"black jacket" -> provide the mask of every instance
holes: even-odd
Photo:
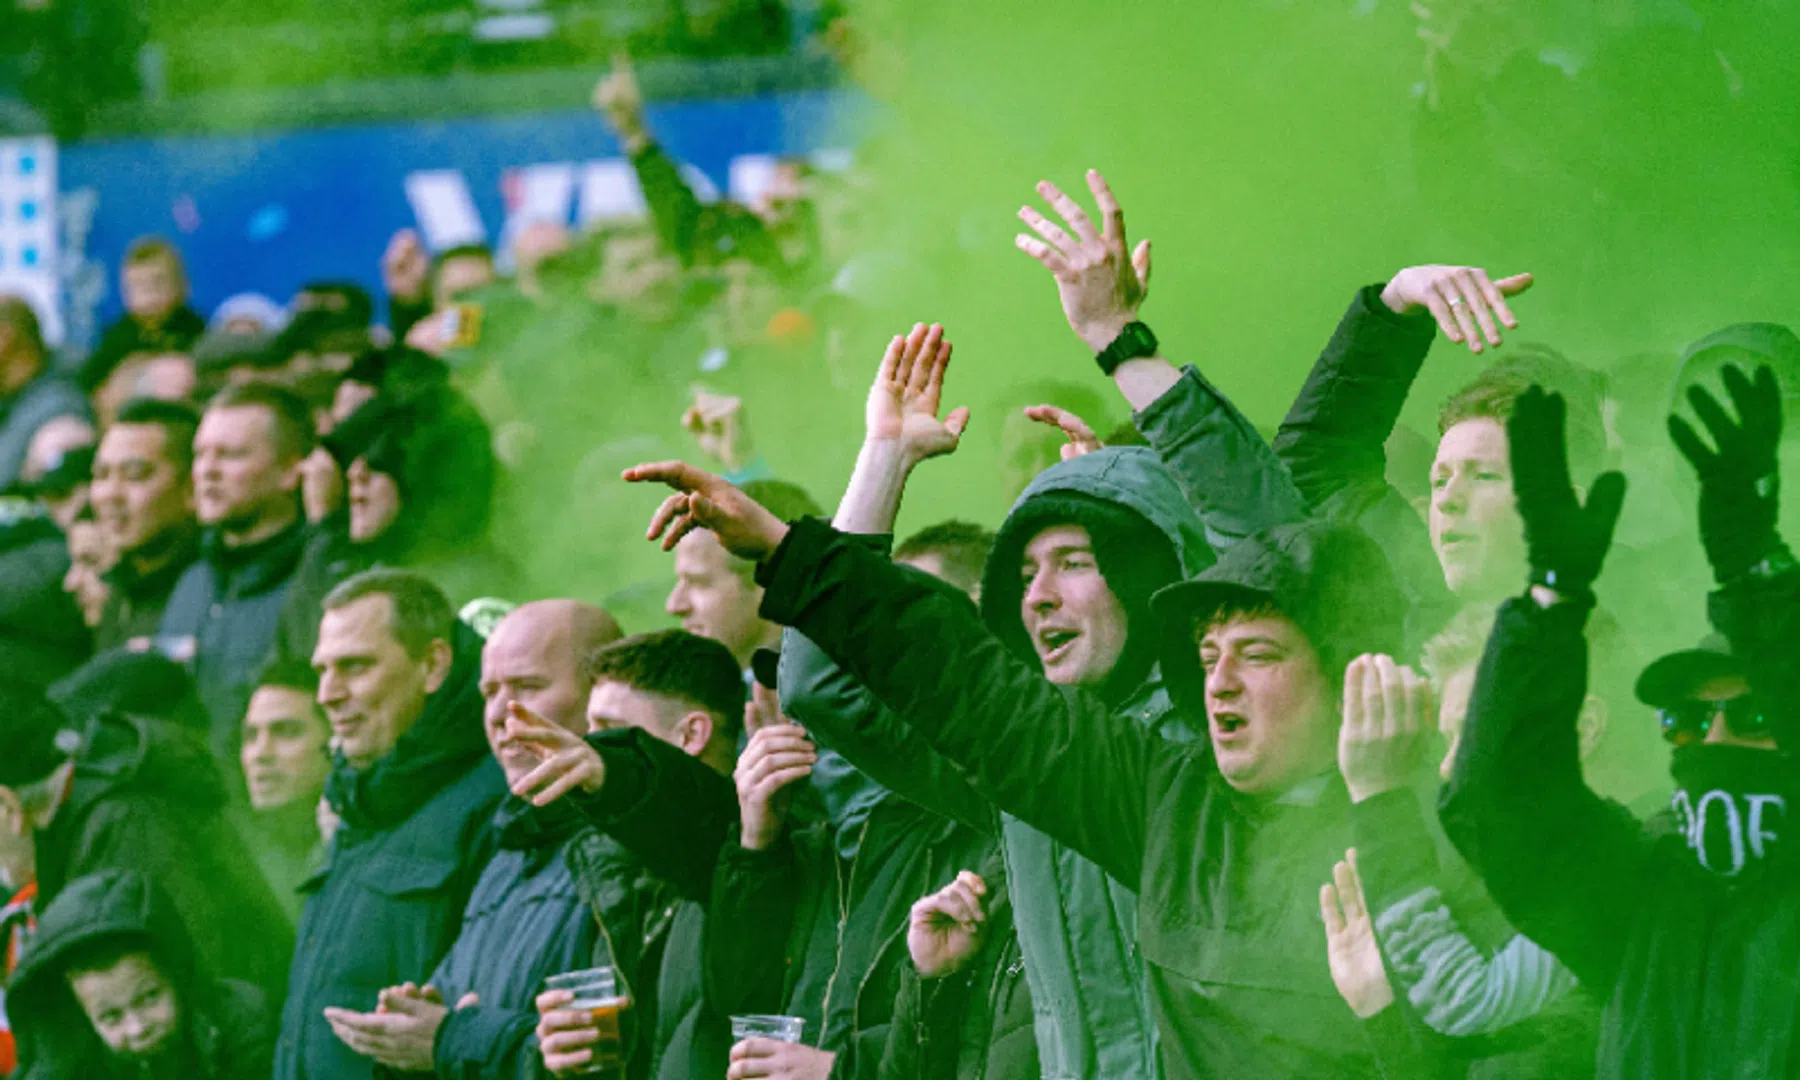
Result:
[[[468,992],[479,994],[479,1004],[451,1012],[438,1032],[434,1053],[437,1075],[445,1080],[490,1080],[534,1076],[537,1053],[532,1036],[538,1018],[533,1002],[546,976],[588,967],[599,928],[583,903],[566,857],[580,823],[572,811],[558,806],[539,811],[509,795],[493,819],[499,848],[480,875],[464,913],[461,932],[429,981],[452,1007]]]
[[[276,1055],[275,1076],[281,1080],[369,1077],[372,1060],[355,1054],[335,1037],[321,1014],[327,1005],[371,1012],[380,989],[429,976],[457,938],[472,890],[494,847],[490,823],[504,793],[504,779],[486,744],[475,665],[480,641],[458,623],[455,666],[443,686],[426,701],[424,714],[402,735],[391,752],[366,770],[354,770],[341,760],[328,782],[327,796],[341,820],[323,867],[302,889],[307,892]]]
[[[105,576],[109,591],[100,622],[94,632],[96,650],[102,650],[123,645],[134,638],[153,636],[158,633],[164,612],[179,580],[200,554],[198,531],[186,530],[165,562],[155,570],[141,575],[133,568],[129,558],[121,558]]]
[[[607,788],[587,807],[614,837],[693,900],[705,900],[704,991],[707,1011],[716,1020],[736,1014],[771,1013],[800,1016],[807,1022],[803,1042],[839,1053],[838,1075],[874,1076],[886,1038],[900,964],[906,961],[904,929],[911,903],[978,862],[982,841],[973,831],[891,797],[878,804],[861,825],[854,856],[842,858],[831,826],[788,832],[769,850],[746,852],[736,841],[736,800],[732,783],[684,753],[635,731],[592,738],[607,762]]]
[[[168,896],[206,966],[220,975],[253,983],[278,997],[292,952],[293,931],[240,836],[226,817],[226,788],[215,763],[198,737],[161,720],[104,714],[87,725],[69,797],[37,840],[40,903],[49,903],[73,879],[105,869],[131,869],[147,875]]]
[[[1456,609],[1424,527],[1407,499],[1386,482],[1386,445],[1435,337],[1435,321],[1429,316],[1397,316],[1379,299],[1383,286],[1371,285],[1358,291],[1289,410],[1271,444],[1315,516],[1357,526],[1383,545],[1410,603],[1407,639],[1415,648],[1442,627]]]
[[[62,584],[70,565],[65,537],[49,518],[33,516],[0,525],[0,669],[10,678],[43,688],[74,669],[92,654],[92,642],[80,612]]]
[[[192,667],[196,684],[212,725],[212,749],[223,766],[237,768],[243,715],[257,676],[270,651],[290,579],[298,565],[309,531],[298,522],[282,533],[247,548],[228,549],[216,531],[203,534],[201,555],[180,577],[166,605],[158,633],[169,639],[193,639]]]
[[[902,964],[892,1023],[879,1071],[880,1080],[1036,1080],[1041,1076],[1031,996],[1023,978],[1024,964],[1014,926],[1003,860],[996,848],[976,870],[986,885],[984,937],[977,953],[964,970],[938,979],[924,980],[910,963]]]
[[[99,343],[78,369],[76,379],[83,390],[92,393],[134,352],[188,352],[206,331],[206,320],[190,306],[182,304],[155,328],[147,328],[127,313],[105,328]]]
[[[1455,769],[1440,806],[1445,831],[1479,873],[1510,921],[1569,966],[1589,991],[1604,1001],[1598,1075],[1605,1078],[1800,1077],[1800,1048],[1794,1040],[1800,1008],[1800,864],[1791,838],[1733,879],[1703,871],[1679,834],[1657,834],[1584,786],[1575,725],[1587,687],[1585,611],[1570,603],[1543,609],[1527,597],[1503,605],[1479,670]],[[1792,663],[1800,638],[1800,573],[1753,579],[1713,595],[1711,616],[1746,665],[1753,688],[1772,716],[1787,763],[1800,741],[1800,667]]]
[[[21,1075],[27,1080],[190,1079],[201,1080],[262,1080],[268,1075],[273,1037],[272,1014],[264,992],[242,982],[215,979],[196,953],[183,922],[168,901],[144,876],[133,871],[109,870],[77,879],[44,909],[35,934],[8,989],[11,1020],[20,1042]],[[148,1072],[114,1058],[83,1015],[66,982],[67,959],[73,951],[99,939],[116,937],[148,952],[175,989],[183,1016],[177,1040]]]
[[[758,574],[765,589],[763,615],[805,633],[900,715],[914,731],[964,767],[997,804],[1092,859],[1116,879],[1138,884],[1137,927],[1159,1029],[1163,1067],[1169,1076],[1374,1076],[1376,1063],[1331,980],[1316,906],[1319,887],[1350,843],[1347,794],[1333,771],[1276,803],[1242,798],[1219,776],[1208,744],[1182,745],[1159,739],[1088,691],[1055,686],[986,631],[974,614],[816,521],[801,521]]]

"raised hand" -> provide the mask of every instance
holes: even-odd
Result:
[[[753,851],[765,850],[779,838],[786,823],[786,811],[790,796],[784,792],[793,784],[809,776],[817,759],[817,751],[802,728],[792,724],[780,724],[760,729],[751,737],[733,773],[740,805],[742,848]]]
[[[907,943],[915,968],[926,979],[940,978],[960,971],[977,952],[987,915],[983,904],[988,890],[985,882],[973,872],[964,870],[946,887],[917,901],[911,909]]]
[[[896,442],[901,446],[909,467],[930,458],[955,452],[970,415],[968,408],[957,408],[941,421],[938,416],[941,406],[943,384],[953,345],[943,337],[943,326],[919,323],[906,335],[892,338],[869,394],[866,410],[866,438]]]
[[[636,465],[622,473],[624,481],[661,483],[675,489],[653,515],[645,537],[653,541],[660,539],[663,550],[672,550],[682,537],[696,528],[712,531],[726,549],[743,560],[759,562],[769,557],[785,538],[788,526],[740,490],[719,477],[677,460]]]
[[[1702,540],[1717,580],[1722,584],[1735,580],[1775,552],[1782,545],[1777,530],[1779,507],[1778,449],[1782,430],[1782,394],[1771,367],[1761,366],[1752,379],[1734,364],[1721,369],[1722,380],[1739,418],[1734,420],[1708,391],[1697,385],[1688,389],[1688,399],[1697,417],[1708,430],[1716,449],[1709,447],[1685,420],[1672,414],[1667,422],[1672,439],[1697,472],[1701,486],[1699,513]]]
[[[1368,1019],[1394,1003],[1394,991],[1385,971],[1355,863],[1355,852],[1352,848],[1334,868],[1334,882],[1322,887],[1320,895],[1321,914],[1326,927],[1329,964],[1334,983],[1345,1001],[1359,1019]]]
[[[578,787],[589,793],[599,792],[604,783],[604,763],[599,754],[578,735],[550,722],[515,701],[509,705],[505,729],[505,739],[539,758],[540,764],[512,785],[512,793],[540,807],[548,805]]]
[[[1515,498],[1524,529],[1533,586],[1544,586],[1564,598],[1592,603],[1592,585],[1600,574],[1619,517],[1626,488],[1625,476],[1613,470],[1597,477],[1584,505],[1578,498],[1569,473],[1565,435],[1565,399],[1534,384],[1519,397],[1507,425]]]
[[[1403,269],[1391,280],[1380,295],[1386,307],[1404,316],[1428,309],[1449,341],[1465,344],[1473,353],[1482,353],[1485,344],[1497,347],[1502,344],[1501,326],[1514,330],[1519,325],[1505,298],[1522,294],[1534,284],[1532,274],[1524,273],[1493,281],[1482,268],[1454,266],[1427,265]]]
[[[428,292],[431,267],[430,258],[419,235],[415,230],[408,228],[395,232],[384,253],[382,263],[383,284],[389,298],[415,304],[424,300]]]
[[[645,132],[643,120],[643,97],[630,56],[623,52],[614,55],[612,70],[597,83],[593,92],[592,104],[606,119],[609,125],[622,140],[629,141],[643,136]]]
[[[1067,461],[1102,448],[1101,440],[1087,423],[1075,414],[1053,405],[1044,404],[1025,408],[1024,413],[1029,419],[1059,429],[1069,441],[1060,448],[1061,460]]]
[[[1390,790],[1405,787],[1421,774],[1435,727],[1436,711],[1429,682],[1410,668],[1396,664],[1391,657],[1366,655],[1356,658],[1346,670],[1338,753],[1340,768],[1353,803]]]
[[[1086,178],[1102,215],[1102,228],[1097,230],[1081,206],[1049,181],[1040,182],[1036,189],[1062,219],[1061,226],[1030,206],[1022,207],[1017,215],[1037,236],[1017,235],[1015,245],[1050,270],[1057,282],[1064,312],[1072,330],[1096,353],[1104,351],[1135,318],[1147,295],[1151,269],[1150,242],[1144,241],[1128,255],[1123,212],[1102,174],[1090,169]]]
[[[693,392],[691,406],[683,413],[682,426],[693,437],[703,452],[723,465],[727,471],[734,472],[746,466],[753,456],[752,442],[741,397],[718,394],[696,387]]]

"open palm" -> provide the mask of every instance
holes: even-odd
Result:
[[[1353,849],[1334,867],[1334,881],[1321,889],[1321,907],[1327,933],[1329,967],[1335,984],[1345,1001],[1359,1018],[1366,1019],[1386,1008],[1395,999],[1392,986],[1387,976],[1358,874]]]
[[[866,413],[867,436],[871,440],[896,440],[915,463],[955,451],[970,414],[966,408],[955,409],[944,420],[939,418],[944,380],[953,346],[943,338],[943,326],[917,324],[907,336],[896,336],[889,345],[869,395]]]

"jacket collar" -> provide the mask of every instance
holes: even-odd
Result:
[[[155,570],[140,574],[135,568],[130,556],[121,557],[104,576],[107,583],[120,592],[131,597],[165,595],[171,592],[177,580],[191,563],[201,554],[201,539],[199,531],[191,526],[182,526],[164,541],[167,545],[165,557]]]
[[[207,530],[201,538],[201,555],[212,569],[215,577],[227,583],[219,591],[232,596],[258,595],[273,590],[292,575],[306,546],[309,531],[301,517],[293,525],[272,537],[258,543],[232,548],[226,546],[221,532],[216,529]]]

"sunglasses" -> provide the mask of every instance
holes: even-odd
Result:
[[[1740,738],[1763,738],[1769,735],[1771,725],[1753,696],[1744,695],[1724,701],[1689,701],[1662,708],[1658,712],[1663,738],[1672,745],[1679,747],[1700,743],[1705,739],[1716,719],[1722,717],[1729,732]]]

